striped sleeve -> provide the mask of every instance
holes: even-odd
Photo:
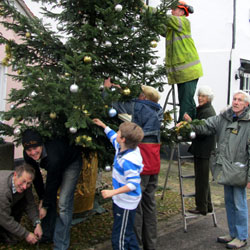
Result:
[[[119,145],[116,140],[117,134],[116,132],[109,127],[106,127],[104,130],[105,133],[112,144],[116,150],[119,148]]]

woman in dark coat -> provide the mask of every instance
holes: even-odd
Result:
[[[209,161],[211,153],[215,147],[215,136],[210,136],[198,135],[193,141],[189,149],[189,152],[194,155],[194,160],[195,182],[195,196],[196,208],[192,210],[188,210],[190,213],[206,215],[208,213],[213,211],[213,206],[212,206],[210,190],[209,181]],[[206,86],[203,86],[198,89],[198,101],[199,105],[196,109],[196,119],[202,120],[203,119],[207,119],[208,117],[216,115],[215,111],[211,103],[213,99],[213,93],[210,87]],[[193,120],[186,113],[183,118],[187,121]]]

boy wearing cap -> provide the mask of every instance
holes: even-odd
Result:
[[[157,103],[160,99],[160,95],[156,89],[151,86],[142,85],[141,87],[142,91],[137,99],[126,102],[113,103],[113,107],[121,114],[125,113],[131,115],[132,115],[132,122],[136,123],[143,129],[144,137],[139,146],[143,159],[144,166],[141,175],[141,179],[142,199],[138,206],[135,219],[135,231],[140,248],[147,249],[156,249],[157,237],[157,222],[156,209],[155,192],[157,188],[158,180],[158,176],[160,169],[160,126],[163,119],[163,111],[160,105]],[[104,87],[118,86],[110,82],[110,77],[104,83]]]
[[[74,193],[82,165],[81,156],[79,148],[75,146],[70,146],[68,140],[58,139],[43,142],[41,135],[36,130],[28,129],[22,134],[22,144],[24,148],[24,160],[35,169],[35,174],[34,185],[40,201],[39,210],[40,214],[40,218],[43,218],[42,223],[43,233],[42,242],[54,242],[54,249],[59,249],[64,250],[68,249],[70,242],[70,229],[72,218]],[[47,172],[46,183],[45,188],[42,177],[40,170],[40,167],[45,169]],[[57,193],[60,186],[59,213],[57,218]]]
[[[102,190],[102,194],[103,198],[113,198],[113,212],[114,220],[112,234],[112,246],[114,250],[121,249],[128,250],[130,249],[139,250],[137,239],[133,229],[136,210],[141,198],[140,177],[140,173],[143,167],[142,159],[139,148],[137,146],[143,138],[144,134],[141,128],[137,124],[130,122],[124,122],[119,127],[119,131],[116,133],[108,127],[101,121],[98,119],[93,119],[93,122],[104,129],[104,131],[116,150],[113,167],[112,178],[113,190]]]

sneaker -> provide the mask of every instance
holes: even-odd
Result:
[[[227,243],[226,248],[231,249],[238,249],[243,247],[247,245],[247,241],[245,240],[240,240],[236,238],[231,241],[232,242]]]
[[[226,236],[221,236],[217,238],[217,242],[222,243],[228,243],[232,241],[234,239],[229,235],[224,235]]]

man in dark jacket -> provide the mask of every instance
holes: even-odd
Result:
[[[31,185],[34,178],[35,173],[33,168],[26,164],[17,167],[14,172],[12,171],[4,170],[0,171],[0,242],[8,243],[13,244],[18,242],[18,239],[25,239],[29,244],[34,244],[41,238],[42,234],[42,229],[40,223],[38,210],[33,197]],[[20,224],[21,218],[24,211],[26,212],[29,218],[32,222],[35,228],[33,233],[29,231]]]
[[[40,200],[40,217],[43,218],[42,223],[42,227],[44,232],[42,240],[44,242],[51,242],[53,239],[54,249],[67,250],[70,243],[70,229],[72,218],[74,193],[82,165],[80,150],[75,146],[70,146],[67,140],[56,139],[43,143],[42,139],[39,133],[34,130],[28,129],[23,133],[22,142],[24,149],[24,160],[28,163],[35,169],[36,173],[34,181],[34,185]],[[45,189],[44,186],[42,176],[39,167],[46,169],[47,173]],[[60,187],[59,210],[59,214],[57,218],[57,193]]]
[[[195,198],[196,208],[188,210],[190,212],[196,214],[200,214],[205,215],[209,212],[213,212],[209,182],[209,162],[211,154],[215,147],[215,135],[208,136],[204,135],[197,135],[193,141],[191,147],[189,148],[189,152],[194,155],[194,160],[195,182]],[[215,111],[211,103],[213,99],[213,92],[209,86],[203,86],[198,89],[198,101],[199,105],[196,109],[196,119],[202,120],[212,116],[216,115]],[[188,114],[184,114],[184,119],[188,121],[192,120]]]
[[[158,103],[160,96],[156,89],[150,86],[141,85],[142,91],[137,99],[126,102],[113,103],[113,106],[119,114],[128,114],[132,116],[132,122],[136,123],[143,129],[144,135],[142,142],[138,145],[142,154],[144,167],[141,176],[142,199],[138,206],[135,219],[135,231],[139,245],[141,249],[156,249],[157,237],[157,222],[156,209],[155,192],[157,188],[158,180],[158,176],[160,169],[160,126],[163,119],[163,111],[161,107]],[[107,79],[104,84],[104,87],[110,88],[112,86],[118,86],[110,82],[110,79]]]

